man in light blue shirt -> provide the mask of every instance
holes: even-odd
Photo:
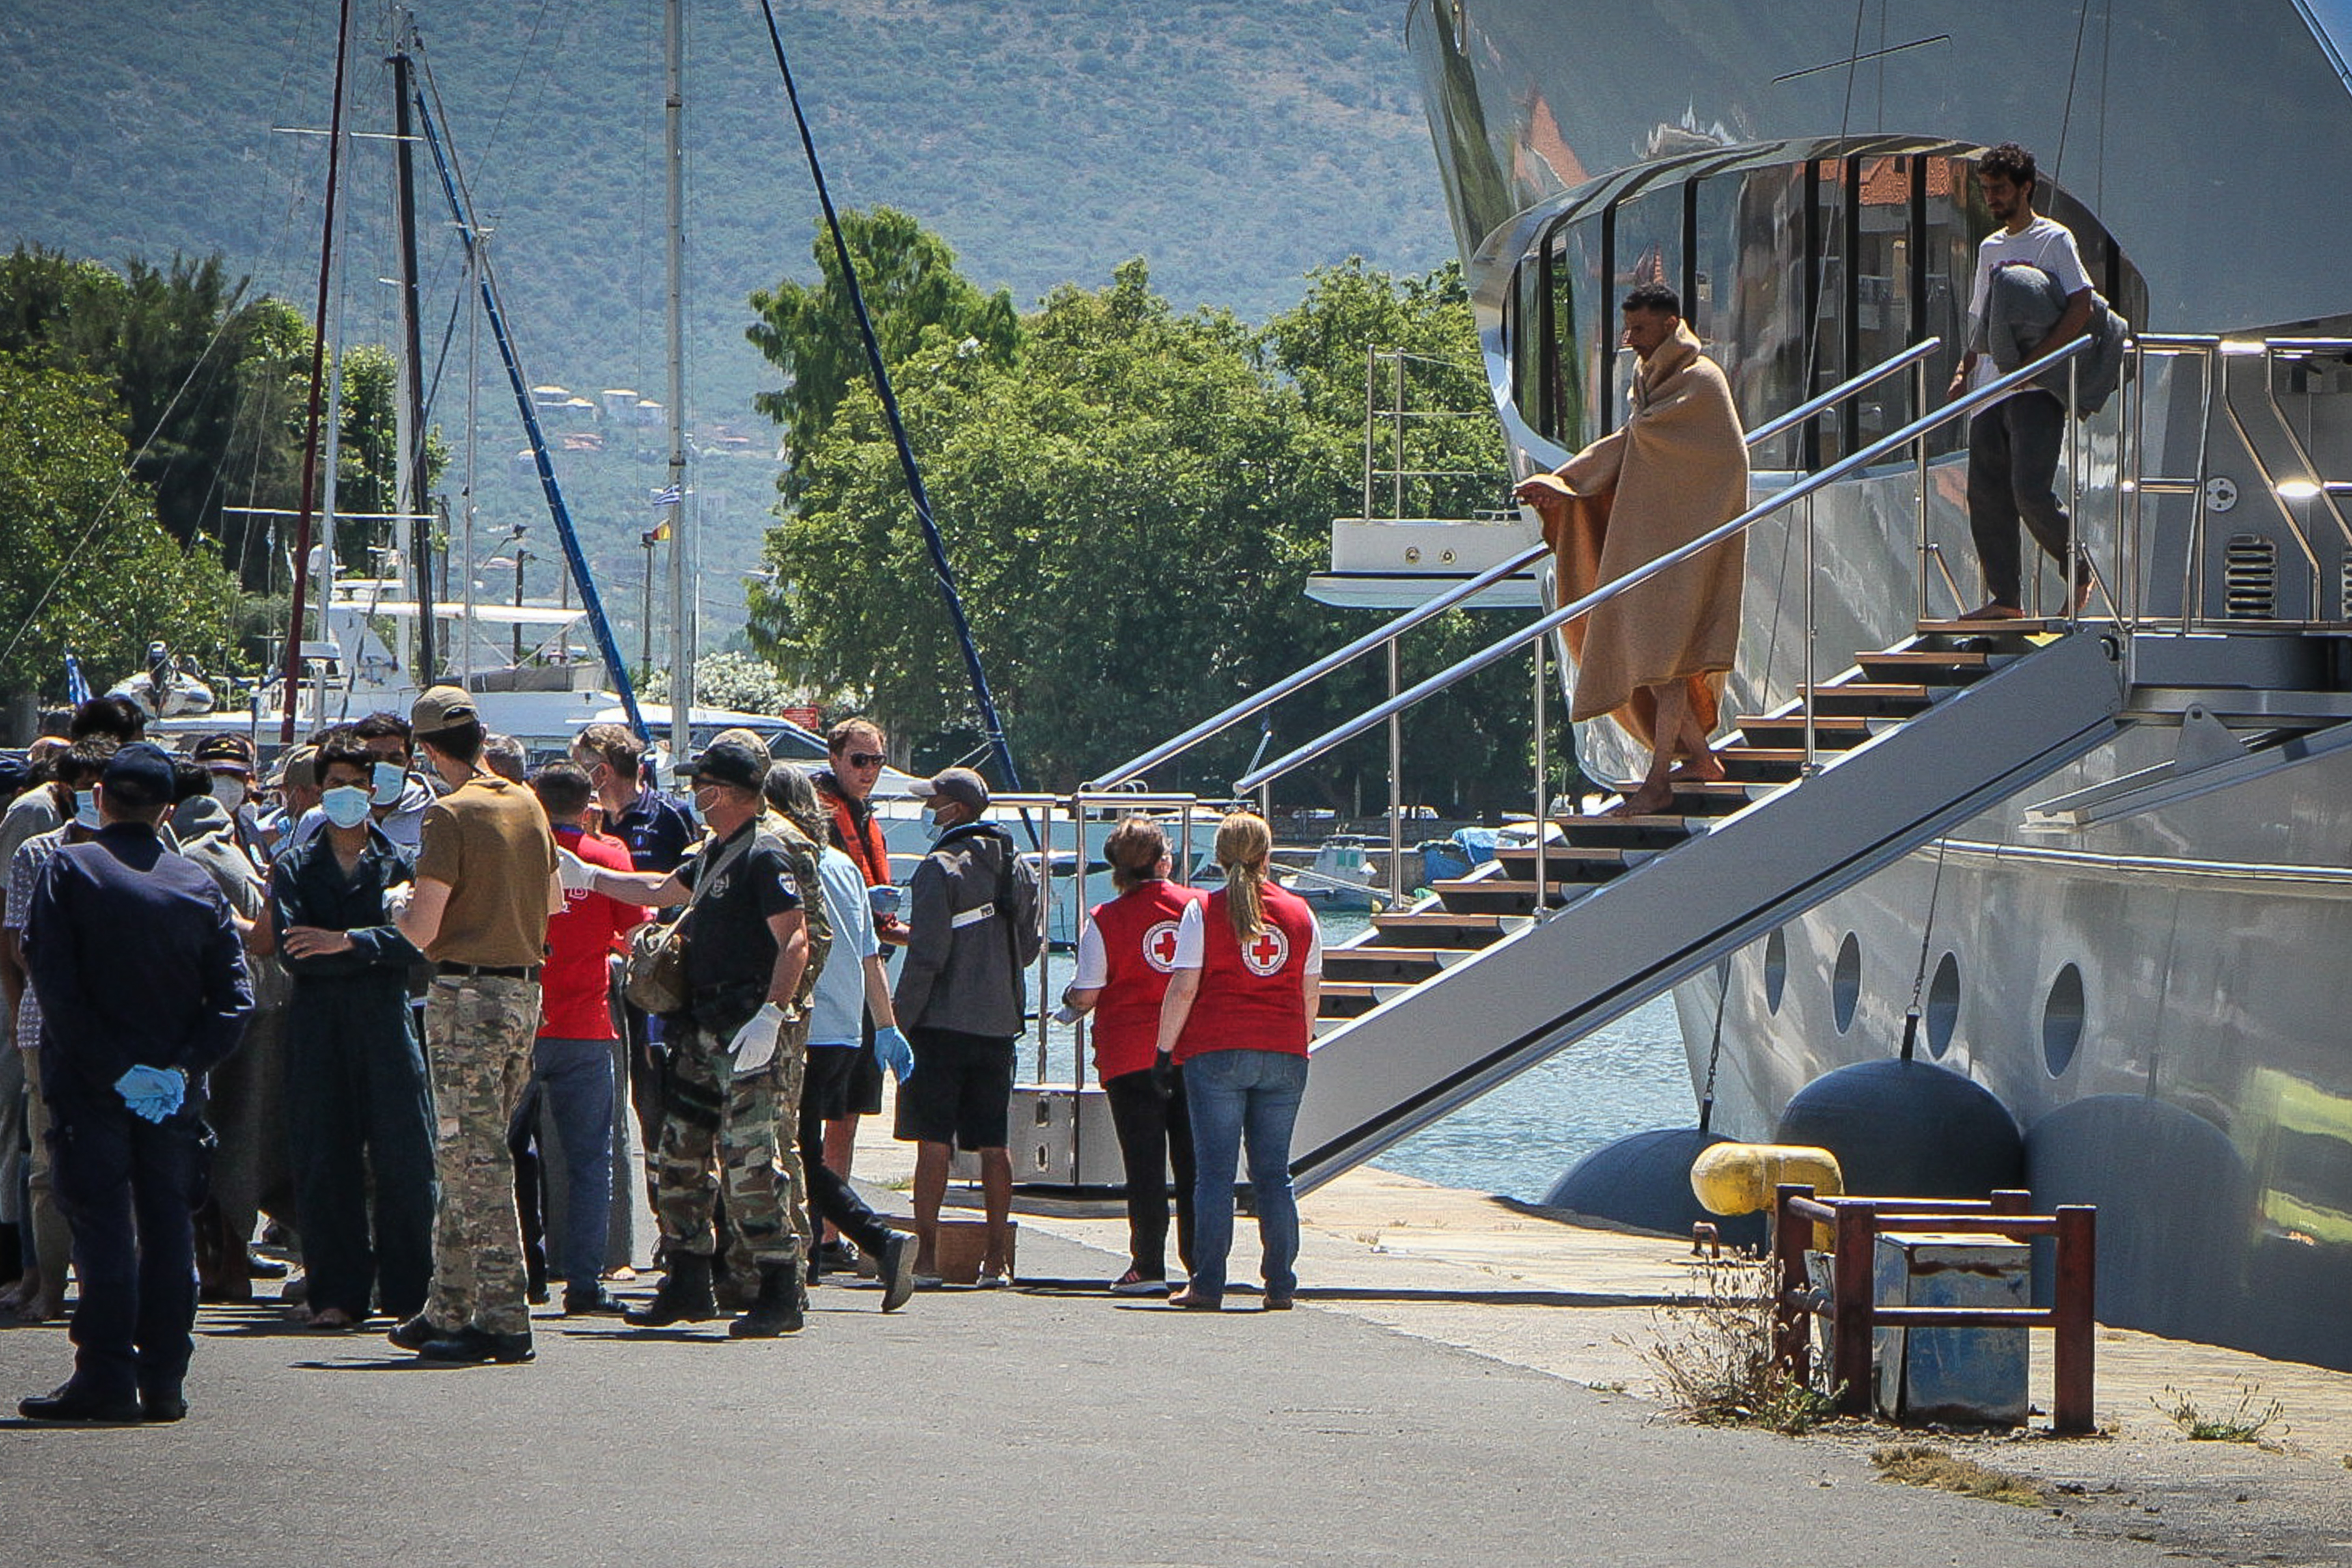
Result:
[[[818,878],[833,931],[833,950],[811,996],[807,1061],[799,1110],[798,1139],[813,1217],[824,1222],[874,1258],[884,1288],[883,1310],[896,1310],[913,1292],[914,1237],[891,1229],[861,1200],[846,1180],[825,1165],[822,1156],[824,1121],[846,1114],[862,1044],[862,1015],[870,1005],[876,1020],[876,1050],[904,1077],[912,1053],[897,1027],[865,877],[848,855],[826,843],[827,816],[806,773],[789,762],[772,764],[764,789],[769,800],[823,848]],[[812,1278],[818,1250],[812,1248]]]

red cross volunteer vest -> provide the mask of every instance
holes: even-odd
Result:
[[[1246,942],[1236,941],[1228,912],[1228,895],[1222,889],[1209,897],[1204,909],[1204,948],[1201,988],[1173,1055],[1178,1064],[1213,1049],[1250,1049],[1307,1055],[1311,1036],[1304,1005],[1305,963],[1316,928],[1313,912],[1302,899],[1269,882],[1262,892],[1265,927]]]
[[[1102,1081],[1153,1066],[1160,1008],[1171,970],[1178,925],[1185,906],[1206,896],[1200,890],[1159,879],[1142,884],[1093,910],[1092,918],[1104,947],[1107,978],[1093,1013],[1092,1038],[1098,1076]]]

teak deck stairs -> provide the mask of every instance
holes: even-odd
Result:
[[[1562,840],[1547,845],[1540,891],[1534,848],[1509,848],[1410,910],[1379,914],[1362,939],[1327,951],[1320,1031],[1294,1142],[1294,1170],[1302,1191],[1352,1167],[2092,749],[2117,730],[2125,686],[2112,636],[2039,623],[1927,623],[1898,647],[1859,655],[1854,668],[1813,689],[1816,772],[1803,777],[1805,718],[1800,703],[1738,721],[1737,737],[1717,748],[1727,780],[1680,787],[1672,816],[1556,817]]]

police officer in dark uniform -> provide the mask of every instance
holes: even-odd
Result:
[[[101,773],[96,798],[103,825],[94,840],[60,848],[45,870],[27,908],[26,963],[42,1008],[41,1082],[53,1115],[55,1190],[70,1225],[81,1294],[69,1330],[77,1350],[74,1375],[52,1394],[21,1400],[19,1413],[33,1420],[79,1422],[176,1421],[186,1414],[183,1389],[197,1300],[191,1213],[203,1194],[203,1075],[236,1047],[253,1003],[239,936],[210,874],[166,848],[156,829],[175,798],[174,765],[160,748],[140,742],[119,749]]]

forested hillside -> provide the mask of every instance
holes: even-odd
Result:
[[[910,211],[952,243],[969,276],[1028,307],[1059,281],[1100,284],[1121,259],[1142,255],[1172,302],[1224,304],[1255,320],[1298,298],[1307,268],[1356,254],[1398,270],[1424,270],[1449,253],[1428,142],[1402,50],[1402,0],[789,0],[777,13],[838,201]],[[334,0],[165,0],[107,8],[5,0],[0,13],[0,236],[109,261],[221,251],[230,269],[310,308],[325,162],[321,137],[331,101]],[[657,0],[419,0],[415,11],[446,122],[492,242],[532,377],[577,388],[661,390],[661,6]],[[689,407],[700,417],[740,416],[764,372],[743,338],[751,290],[814,273],[807,249],[815,205],[756,0],[688,0],[688,253],[694,345]],[[389,341],[388,143],[362,141],[347,164],[353,230],[344,309],[353,336]],[[362,0],[352,90],[361,129],[389,129],[388,15]],[[445,313],[459,279],[445,230],[428,258]],[[446,218],[428,174],[426,218]]]

